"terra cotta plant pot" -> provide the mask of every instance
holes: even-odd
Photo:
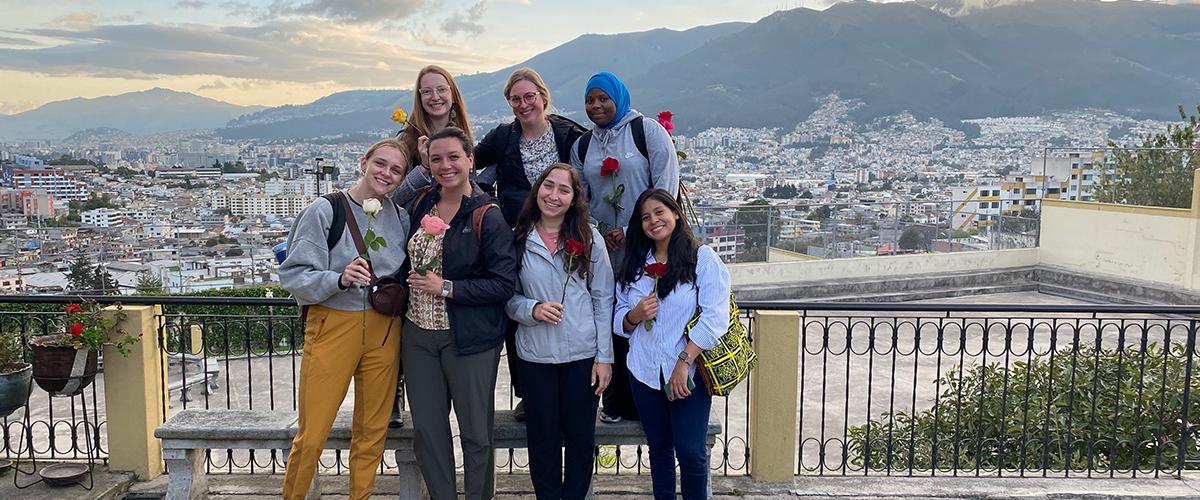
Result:
[[[94,381],[97,370],[97,352],[85,349],[77,349],[70,347],[39,345],[39,341],[48,337],[35,337],[30,340],[33,356],[33,366],[32,375],[36,384],[52,396],[73,396],[79,394]],[[48,336],[53,338],[58,336]]]

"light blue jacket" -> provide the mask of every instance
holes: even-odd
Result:
[[[517,353],[522,360],[545,364],[561,364],[594,357],[598,363],[614,363],[611,335],[614,283],[613,274],[602,236],[592,227],[591,261],[587,279],[580,279],[578,274],[572,274],[569,281],[563,266],[567,255],[560,250],[552,254],[535,229],[531,229],[527,239],[515,294],[507,303],[506,309],[508,316],[519,323],[516,335]],[[557,326],[533,319],[533,308],[539,302],[554,302],[562,299],[564,283],[567,283],[563,319]]]

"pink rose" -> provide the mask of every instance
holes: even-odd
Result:
[[[420,222],[422,229],[428,234],[432,236],[437,236],[443,234],[450,226],[443,220],[439,217],[433,216],[427,214],[423,216]]]

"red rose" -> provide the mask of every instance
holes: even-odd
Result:
[[[584,251],[584,245],[581,241],[569,239],[565,243],[565,251],[568,255],[575,256],[581,256]]]
[[[673,133],[674,128],[672,122],[671,122],[673,115],[670,111],[664,111],[660,112],[657,118],[657,122],[669,133]]]
[[[667,266],[663,263],[656,262],[646,265],[644,269],[645,274],[650,277],[656,279],[660,278],[666,274],[667,270]]]
[[[602,177],[607,177],[616,174],[619,169],[619,161],[615,158],[609,156],[602,161],[601,174]]]
[[[71,327],[70,332],[72,336],[76,337],[80,337],[84,330],[84,325],[77,323]]]
[[[66,313],[68,314],[85,313],[84,309],[78,304],[69,304],[66,308]]]

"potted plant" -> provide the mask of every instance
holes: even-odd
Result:
[[[123,355],[128,353],[127,345],[140,340],[141,334],[133,336],[116,326],[125,319],[125,314],[119,311],[110,317],[104,317],[98,304],[93,303],[69,304],[66,308],[61,332],[32,338],[30,344],[33,355],[32,377],[39,387],[54,396],[73,396],[79,394],[94,381],[97,370],[98,351],[105,345],[115,346]]]
[[[27,403],[30,387],[30,380],[32,373],[31,365],[26,361],[19,331],[14,329],[6,331],[0,331],[0,418],[6,417]]]

